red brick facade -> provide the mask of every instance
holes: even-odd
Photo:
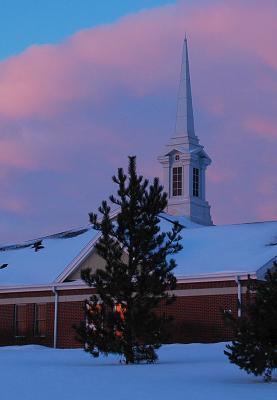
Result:
[[[209,282],[179,283],[175,292],[176,298],[172,304],[167,306],[161,305],[160,311],[174,317],[171,327],[171,342],[215,342],[231,339],[231,334],[224,324],[222,317],[222,310],[231,310],[236,316],[238,304],[237,283],[233,280],[227,281]],[[29,292],[0,293],[0,345],[39,344],[53,347],[54,339],[55,296],[52,290],[38,291]],[[58,302],[57,347],[62,348],[80,347],[72,325],[77,325],[84,318],[83,301],[80,297],[88,297],[92,290],[88,289],[73,289],[65,290],[58,288],[59,297]],[[34,337],[34,306],[37,302],[46,304],[46,332],[45,337]],[[16,337],[15,326],[15,304],[23,304],[27,303],[27,332],[25,337]],[[245,301],[245,294],[241,297]]]

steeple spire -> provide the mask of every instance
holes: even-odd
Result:
[[[194,125],[193,107],[192,102],[191,85],[190,78],[189,61],[187,39],[186,35],[183,43],[182,60],[178,94],[177,107],[177,112],[176,117],[175,130],[172,139],[175,139],[174,142],[178,141],[179,142],[181,141],[176,138],[183,138],[183,142],[189,144],[198,144],[198,139],[195,134]]]
[[[166,147],[166,152],[158,158],[163,167],[164,177],[164,188],[168,195],[168,205],[166,211],[171,215],[184,215],[193,221],[203,225],[212,225],[209,203],[206,201],[205,184],[205,174],[207,166],[211,164],[211,160],[200,143],[195,133],[190,77],[187,39],[186,35],[183,44],[181,73],[178,93],[177,110],[175,129]]]

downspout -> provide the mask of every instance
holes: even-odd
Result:
[[[53,292],[55,296],[54,305],[54,333],[53,344],[53,348],[57,348],[57,341],[58,323],[58,292],[55,286],[53,288]]]
[[[241,317],[241,312],[242,296],[242,291],[240,277],[239,275],[236,276],[237,290],[237,297],[238,305],[237,316],[240,317]]]

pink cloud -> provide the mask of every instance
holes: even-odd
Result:
[[[138,167],[143,174],[151,176],[161,173],[156,159],[173,130],[177,87],[179,75],[181,46],[185,30],[189,38],[193,98],[195,109],[197,134],[213,159],[213,165],[208,170],[208,199],[212,204],[213,217],[216,223],[273,218],[276,201],[276,178],[269,179],[273,172],[275,155],[272,144],[276,131],[277,58],[275,48],[277,5],[275,1],[245,3],[237,0],[231,2],[182,2],[125,17],[114,24],[81,31],[57,45],[33,46],[21,54],[0,63],[0,179],[7,198],[0,207],[21,214],[26,237],[47,229],[77,225],[82,221],[86,222],[86,212],[97,208],[99,202],[113,190],[110,177],[119,165],[126,165],[127,154],[138,154]],[[2,225],[3,235],[7,234],[7,223]]]
[[[231,181],[235,179],[236,178],[234,170],[232,170],[225,168],[220,169],[212,168],[207,171],[207,174],[209,181],[218,184],[224,182]]]
[[[258,218],[261,220],[276,220],[276,216],[277,210],[276,203],[274,203],[270,201],[266,201],[261,204],[257,206],[257,210]]]
[[[246,128],[251,132],[258,135],[262,137],[268,138],[270,140],[277,140],[277,121],[266,119],[264,118],[254,117],[252,118],[247,120],[245,123]]]
[[[2,139],[0,137],[0,165],[7,167],[17,167],[21,168],[21,167],[29,169],[33,169],[38,167],[37,161],[34,158],[30,149],[27,149],[25,144],[19,139],[10,139],[6,138]]]
[[[192,38],[196,50],[203,54],[232,57],[238,51],[259,57],[273,68],[277,68],[277,59],[274,40],[276,29],[274,14],[276,4],[270,1],[265,4],[255,3],[251,6],[236,1],[236,6],[226,3],[195,6],[181,1],[175,6],[167,6],[124,18],[114,25],[84,30],[76,34],[63,43],[56,45],[33,46],[21,54],[0,63],[0,114],[10,117],[47,116],[66,110],[68,102],[89,97],[97,103],[108,101],[108,92],[112,91],[112,96],[117,87],[125,88],[138,96],[143,96],[165,85],[170,85],[172,81],[172,66],[178,65],[171,59],[176,57],[176,49],[180,47],[180,43],[186,29]],[[217,102],[216,108],[223,106]]]
[[[1,212],[6,211],[11,212],[15,214],[20,214],[24,215],[26,212],[26,210],[27,206],[25,202],[20,200],[21,199],[9,198],[1,198],[0,201],[0,209],[3,211]]]

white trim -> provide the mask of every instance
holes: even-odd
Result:
[[[257,275],[258,279],[264,279],[266,273],[268,269],[269,269],[273,266],[274,262],[277,262],[277,256],[275,256],[267,262],[261,267],[257,270]]]
[[[183,196],[184,192],[184,169],[182,164],[180,163],[182,162],[176,162],[178,163],[174,163],[171,167],[171,173],[170,192],[171,196],[169,197],[179,198]],[[177,176],[177,180],[175,182],[177,183],[177,187],[174,189],[177,189],[177,194],[175,194],[173,193],[174,187],[174,174],[176,178]],[[179,167],[181,170],[181,179],[179,182],[178,178],[179,176],[178,171]],[[181,183],[181,194],[178,194],[178,188],[179,190],[178,183]],[[175,175],[174,173],[174,170],[177,170]]]
[[[27,297],[29,296],[23,297],[16,297],[10,298],[0,299],[0,305],[15,304],[13,305],[24,304],[33,304],[52,303],[56,303],[58,298],[54,295],[50,296],[39,296]],[[78,294],[76,295],[59,295],[59,303],[64,302],[76,302],[83,301],[89,297],[90,297],[90,294]],[[54,318],[58,318],[57,317],[54,311]],[[57,324],[56,327],[57,329]]]
[[[51,295],[53,296],[48,296],[20,297],[16,297],[10,298],[0,299],[0,305],[15,304],[13,305],[24,304],[33,304],[52,303],[56,303],[57,300],[55,295]],[[88,294],[80,294],[76,295],[71,295],[59,296],[59,303],[63,302],[67,302],[82,301],[86,299],[91,296]],[[54,311],[54,318],[56,318],[56,315]]]
[[[17,297],[0,299],[0,305],[15,304],[13,305],[30,304],[36,304],[49,303],[53,303],[54,301],[54,296],[44,296],[40,297]]]
[[[246,273],[248,272],[241,273],[237,272],[233,272],[231,273],[222,273],[205,275],[176,277],[177,279],[177,284],[186,283],[216,282],[227,281],[235,281],[238,274],[239,274],[241,280],[246,280],[250,277],[252,279],[258,279],[255,272]],[[48,284],[44,285],[28,285],[4,286],[0,287],[0,293],[6,293],[15,292],[13,293],[22,292],[50,291],[53,289],[53,284]],[[80,280],[73,282],[65,282],[55,283],[54,286],[60,290],[81,289],[90,289],[85,283]]]
[[[237,288],[235,287],[222,287],[220,288],[212,288],[192,289],[185,289],[170,291],[169,293],[175,294],[174,295],[174,296],[179,297],[207,296],[226,295],[234,294],[235,296],[237,293]],[[243,288],[242,289],[242,293],[246,293],[247,292],[247,288],[245,287]]]
[[[246,280],[250,277],[252,279],[257,279],[256,272],[229,272],[227,273],[218,273],[202,275],[189,276],[177,277],[177,283],[194,283],[207,282],[211,282],[230,281],[235,280],[239,273],[240,279],[241,280]]]
[[[101,237],[101,233],[99,231],[96,235],[82,250],[68,265],[63,271],[55,280],[54,283],[61,283],[77,268],[78,268],[81,263],[89,256],[91,251],[93,250],[96,243],[99,239]]]
[[[58,305],[59,295],[56,287],[53,287],[53,292],[55,297],[54,304],[54,324],[53,341],[53,348],[57,348],[57,343],[58,325]]]
[[[168,291],[169,294],[173,294],[177,297],[186,297],[226,295],[237,295],[237,287],[228,287],[206,288],[183,289]],[[57,296],[53,295],[49,296],[19,297],[0,299],[0,305],[13,304],[30,304],[34,303],[38,304],[43,303],[57,303]],[[70,302],[78,302],[83,301],[89,297],[90,297],[90,294],[84,293],[83,294],[63,295],[59,295],[59,303]],[[246,287],[242,287],[242,293],[246,293],[247,289]],[[57,318],[56,315],[55,313],[55,318]],[[57,324],[56,327],[57,330]]]
[[[95,245],[101,236],[101,232],[99,231],[95,236],[81,251],[68,265],[62,272],[62,273],[58,275],[54,282],[53,281],[54,284],[61,283],[72,273],[77,269],[82,262],[89,256]],[[116,209],[110,213],[110,219],[113,220],[118,214],[120,210],[120,208]]]
[[[239,275],[236,277],[237,289],[237,302],[238,300],[237,315],[239,319],[241,317],[242,309],[242,296],[243,290],[241,289],[247,289],[241,287],[241,278]]]
[[[12,293],[29,292],[48,291],[52,291],[53,287],[53,284],[48,284],[46,285],[40,285],[26,286],[22,285],[14,286],[0,287],[0,293]],[[89,289],[89,287],[84,283],[80,283],[79,280],[77,284],[65,283],[55,284],[55,287],[59,289],[60,290],[83,289]]]

